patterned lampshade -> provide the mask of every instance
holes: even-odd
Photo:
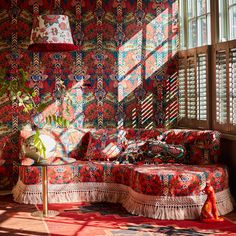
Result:
[[[33,28],[31,34],[30,40],[30,44],[28,50],[32,51],[41,52],[51,52],[70,51],[78,50],[78,46],[74,45],[71,32],[70,27],[68,16],[64,15],[39,15],[36,21],[33,25]]]

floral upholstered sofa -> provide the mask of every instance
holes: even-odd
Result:
[[[158,219],[198,219],[206,197],[202,191],[208,181],[213,186],[216,193],[217,203],[219,214],[223,215],[233,210],[232,200],[229,188],[227,166],[220,164],[220,132],[208,130],[204,131],[175,129],[155,129],[151,130],[137,129],[102,129],[98,130],[92,129],[41,129],[42,133],[55,141],[48,154],[47,164],[48,178],[49,185],[48,194],[49,203],[59,203],[84,201],[89,202],[112,202],[121,203],[130,213]],[[22,150],[20,154],[19,163],[15,163],[14,171],[18,173],[18,180],[13,189],[13,194],[15,201],[28,204],[42,204],[42,182],[41,174],[42,167],[34,163],[25,149],[34,131],[26,129],[21,131],[20,138]]]

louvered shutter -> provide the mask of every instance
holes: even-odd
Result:
[[[231,130],[236,130],[236,48],[234,48],[230,50],[229,69],[229,87],[230,91],[229,94],[229,98],[230,120]]]
[[[195,128],[209,128],[208,113],[208,53],[208,47],[202,47],[189,51],[180,53],[180,61],[178,77],[179,91],[179,120],[178,124],[181,126],[185,126]]]
[[[215,48],[214,54],[215,60],[215,108],[213,128],[221,131],[229,133],[234,134],[236,133],[236,41],[232,41],[230,42],[226,42],[217,44]]]

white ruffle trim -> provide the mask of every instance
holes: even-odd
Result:
[[[161,196],[155,196],[138,193],[129,187],[121,184],[110,183],[80,182],[79,183],[63,184],[54,184],[48,186],[48,202],[51,203],[85,202],[106,202],[121,203],[131,214],[153,218],[158,219],[177,219],[181,220],[186,219],[198,219],[200,215],[201,209],[206,199],[206,195],[177,197]],[[13,190],[12,190],[15,201],[20,203],[33,204],[42,204],[42,185],[24,185],[20,179],[17,183]],[[216,193],[218,211],[220,215],[227,214],[233,210],[233,201],[229,189]]]

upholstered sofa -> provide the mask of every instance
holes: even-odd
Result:
[[[203,205],[207,197],[202,191],[208,181],[213,186],[216,193],[217,203],[219,214],[223,215],[233,210],[232,198],[230,193],[227,167],[220,163],[220,132],[208,130],[204,131],[175,129],[166,130],[162,129],[145,130],[141,129],[102,129],[98,130],[92,129],[60,129],[56,128],[40,130],[43,134],[50,137],[56,141],[56,146],[52,148],[47,161],[48,180],[49,184],[48,197],[49,203],[60,203],[84,201],[89,202],[112,202],[121,203],[130,213],[158,219],[198,219]],[[42,198],[41,171],[42,167],[33,162],[24,147],[34,132],[29,129],[23,129],[20,135],[20,144],[23,149],[20,153],[19,160],[14,166],[14,171],[19,178],[13,189],[14,200],[21,203],[32,204],[42,204]]]

